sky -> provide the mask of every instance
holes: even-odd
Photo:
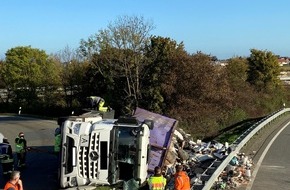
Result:
[[[284,0],[181,0],[145,0],[141,1],[135,0],[26,0],[2,0],[0,3],[0,59],[5,59],[5,53],[10,49],[19,46],[29,46],[43,50],[48,54],[56,53],[68,47],[72,49],[78,49],[81,39],[86,39],[90,36],[98,33],[100,30],[105,29],[120,16],[141,16],[146,20],[151,21],[156,28],[150,32],[156,36],[167,37],[179,43],[183,42],[185,49],[188,53],[193,54],[198,51],[215,56],[219,59],[226,59],[237,56],[250,56],[250,49],[256,49],[270,51],[277,55],[290,57],[290,0]]]

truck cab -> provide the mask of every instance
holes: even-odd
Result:
[[[100,117],[92,119],[84,117],[78,119],[74,118],[72,119],[68,118],[63,124],[62,129],[62,141],[61,154],[60,177],[60,185],[62,188],[75,187],[90,185],[94,186],[99,185],[110,185],[118,183],[120,181],[127,181],[133,178],[141,184],[146,181],[148,167],[150,146],[149,143],[150,129],[153,129],[153,121],[149,120],[139,121],[133,117],[122,117],[118,119],[104,119]]]

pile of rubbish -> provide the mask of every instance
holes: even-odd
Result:
[[[167,176],[168,182],[167,189],[169,190],[174,189],[174,180],[172,176],[175,172],[175,168],[176,164],[183,164],[191,180],[192,189],[201,189],[204,185],[205,181],[207,181],[218,165],[213,165],[213,163],[221,163],[227,156],[231,151],[232,151],[227,142],[223,144],[215,141],[205,143],[200,140],[195,141],[191,140],[191,135],[186,133],[181,129],[176,129],[170,145],[164,165],[165,166],[164,171],[166,178]],[[214,189],[234,189],[242,185],[248,184],[251,179],[251,170],[253,163],[250,155],[248,156],[243,153],[238,153],[230,162],[221,174],[216,182]]]

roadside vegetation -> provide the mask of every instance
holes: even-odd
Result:
[[[215,137],[226,128],[249,118],[256,118],[264,116],[282,108],[284,103],[289,106],[289,93],[288,86],[283,85],[278,78],[281,69],[278,63],[277,56],[270,51],[250,49],[250,57],[233,57],[226,61],[226,65],[222,66],[214,55],[209,55],[199,52],[191,54],[185,51],[184,44],[164,36],[155,36],[152,32],[155,27],[152,22],[146,20],[142,17],[132,17],[124,16],[118,18],[103,29],[85,39],[81,39],[79,49],[73,49],[66,47],[62,50],[51,55],[47,55],[45,51],[29,46],[19,46],[7,50],[5,59],[0,61],[0,89],[6,90],[0,100],[0,112],[17,113],[20,106],[23,114],[33,114],[54,117],[80,113],[85,104],[86,97],[93,95],[101,96],[106,100],[106,104],[115,109],[117,117],[121,115],[130,114],[135,108],[139,107],[177,119],[180,127],[189,133],[196,139],[203,139]]]
[[[263,118],[255,118],[253,119],[247,119],[237,123],[231,126],[225,128],[220,131],[219,132],[216,136],[211,136],[203,140],[207,141],[205,142],[212,141],[216,141],[222,143],[229,142],[227,143],[231,144],[246,131],[252,126]]]

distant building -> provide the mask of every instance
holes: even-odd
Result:
[[[225,60],[220,60],[218,61],[214,61],[213,63],[214,65],[223,66],[227,66],[228,64],[229,63]]]
[[[280,66],[288,65],[290,63],[290,59],[287,57],[282,57],[278,58],[278,60]]]

